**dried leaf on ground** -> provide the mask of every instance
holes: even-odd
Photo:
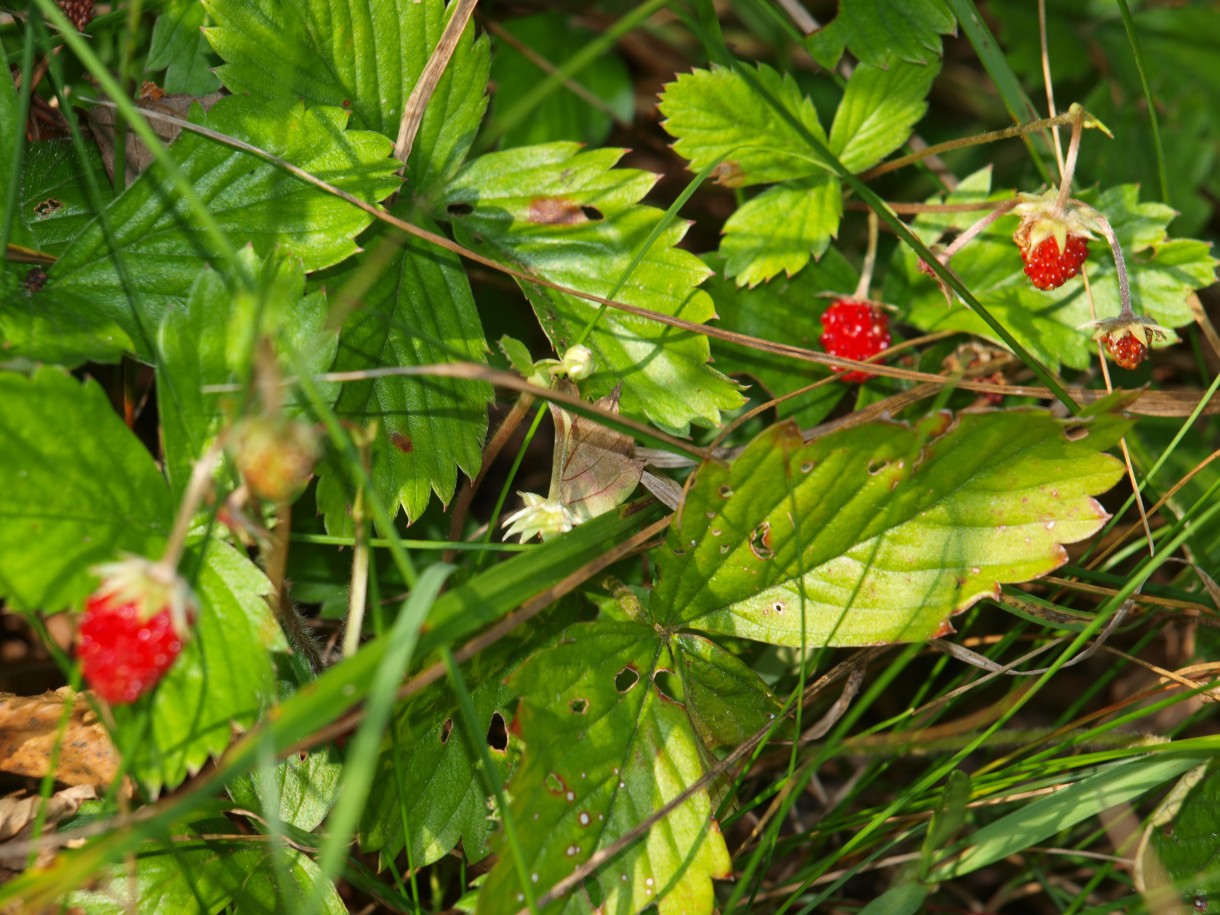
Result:
[[[60,728],[65,702],[70,701],[70,693],[66,688],[29,697],[0,693],[0,771],[39,779],[46,774],[58,741],[58,751],[55,761],[55,779],[67,785],[109,785],[116,776],[119,759],[106,729],[97,719],[83,695],[76,695],[70,717],[61,735]]]

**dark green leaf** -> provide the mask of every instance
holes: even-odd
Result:
[[[98,312],[118,323],[136,342],[138,356],[151,358],[151,341],[166,309],[183,301],[199,271],[199,257],[217,258],[210,240],[153,167],[106,209],[113,235],[109,240],[99,221],[91,224],[75,241],[51,271],[53,287],[90,298]],[[184,131],[170,151],[226,233],[237,243],[250,242],[261,256],[277,245],[301,259],[307,272],[334,264],[358,250],[352,238],[372,220],[369,215],[260,159]],[[221,99],[206,115],[196,111],[196,119],[207,127],[249,141],[366,200],[380,200],[397,186],[388,141],[374,133],[343,130],[347,115],[337,109],[275,104],[243,96]],[[125,289],[115,265],[116,250],[126,265],[133,288]]]
[[[502,27],[514,41],[499,37],[491,66],[491,76],[496,88],[492,101],[493,114],[508,111],[547,74],[535,61],[538,57],[553,65],[562,65],[596,35],[571,24],[569,17],[558,13],[542,13],[503,22]],[[572,140],[598,145],[606,139],[613,124],[612,116],[562,86],[541,102],[525,120],[506,131],[501,139],[502,146],[512,147],[561,140]],[[574,81],[603,102],[618,120],[629,123],[635,113],[630,73],[618,55],[612,52],[599,57],[575,76]],[[518,48],[518,44],[529,52],[529,57]]]
[[[217,90],[221,84],[212,70],[215,63],[201,29],[206,19],[206,12],[202,4],[188,0],[174,0],[158,17],[151,36],[147,66],[149,70],[165,70],[162,87],[166,93],[203,96]]]
[[[688,714],[703,744],[709,747],[734,747],[767,725],[780,710],[781,704],[758,676],[737,657],[708,639],[694,633],[681,633],[674,637],[677,649],[674,654]]]
[[[486,155],[469,164],[447,190],[455,231],[464,244],[499,260],[524,268],[548,280],[607,297],[627,275],[616,296],[621,301],[702,324],[714,315],[712,300],[697,286],[709,275],[706,266],[678,246],[687,226],[677,222],[667,225],[629,276],[628,268],[664,215],[658,210],[638,204],[657,177],[642,171],[613,168],[622,151],[610,149],[580,151],[576,144],[557,143]],[[722,410],[736,407],[741,401],[732,383],[707,365],[709,349],[705,338],[608,309],[584,342],[594,354],[594,373],[582,386],[586,396],[601,397],[621,383],[623,413],[646,417],[666,429],[684,435],[691,422],[715,426]],[[594,303],[527,282],[523,286],[557,353],[566,352],[599,309]]]
[[[393,230],[377,231],[364,241],[372,260],[386,263],[367,288],[367,267],[358,265],[335,276],[333,283],[340,300],[353,293],[344,284],[356,285],[361,306],[347,321],[340,341],[336,370],[355,371],[386,366],[414,366],[458,361],[486,363],[486,343],[467,276],[457,256]],[[480,466],[492,387],[483,381],[418,376],[381,378],[344,384],[335,411],[347,421],[366,427],[376,421],[378,435],[371,448],[371,474],[382,500],[395,512],[401,504],[411,522],[421,515],[434,493],[446,504],[456,491],[458,469],[473,478]],[[324,466],[318,499],[330,532],[350,529],[349,495],[340,472],[332,465]]]
[[[86,145],[86,160],[82,162],[70,140],[50,140],[29,145],[25,154],[25,166],[19,210],[20,219],[29,230],[37,248],[46,253],[58,256],[96,219],[97,211],[90,190],[89,176],[103,194],[109,191],[110,183],[95,145]]]
[[[846,46],[862,63],[883,68],[893,61],[905,61],[922,64],[934,61],[942,55],[941,35],[955,32],[956,21],[943,0],[906,0],[899,4],[878,0],[842,0],[838,16],[822,31],[833,34],[833,40]],[[831,41],[830,36],[825,36],[821,42]]]
[[[665,622],[786,645],[870,645],[923,640],[951,633],[950,617],[996,591],[1000,583],[1025,581],[1048,573],[1068,560],[1062,545],[1092,535],[1108,516],[1091,496],[1106,491],[1122,474],[1122,463],[1098,450],[1111,446],[1125,424],[1108,418],[1085,427],[1091,432],[1077,441],[1066,440],[1064,426],[1042,411],[1020,410],[1006,413],[934,415],[913,426],[887,422],[859,425],[804,443],[794,426],[786,423],[764,432],[730,465],[711,463],[700,467],[658,561],[660,580],[653,597],[658,616]]]
[[[406,102],[434,49],[448,18],[444,0],[310,0],[286,4],[276,0],[208,0],[204,4],[216,25],[205,32],[208,39],[226,63],[217,72],[223,84],[236,94],[245,92],[281,101],[303,99],[308,102],[351,109],[358,125],[395,139]],[[472,142],[485,109],[489,54],[486,39],[474,40],[473,27],[467,27],[430,100],[408,162],[408,193],[428,196],[456,172]]]
[[[1220,877],[1215,864],[1220,857],[1220,835],[1215,826],[1220,809],[1220,770],[1214,761],[1184,775],[1162,803],[1148,824],[1143,845],[1137,858],[1137,868],[1143,879],[1145,889],[1176,890],[1189,908],[1200,898],[1206,901],[1220,894]]]
[[[113,320],[95,311],[88,299],[60,289],[46,288],[39,292],[30,291],[31,282],[43,274],[43,268],[14,264],[5,266],[4,281],[7,287],[0,295],[0,339],[5,357],[22,357],[35,361],[74,367],[88,361],[117,362],[123,353],[133,350],[132,340]]]
[[[96,563],[115,561],[123,551],[153,558],[159,554],[174,514],[166,484],[149,453],[116,415],[106,394],[95,381],[80,383],[59,369],[47,367],[30,377],[0,372],[0,464],[5,485],[0,488],[0,590],[13,610],[53,613],[87,596],[97,581],[87,570]]]

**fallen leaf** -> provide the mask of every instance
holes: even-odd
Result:
[[[116,776],[119,760],[108,733],[81,694],[72,699],[70,690],[64,689],[30,697],[0,693],[0,771],[33,778],[41,778],[47,774],[58,740],[58,750],[54,773],[57,781],[66,785],[110,785]],[[70,716],[61,734],[61,720],[66,702],[73,702]]]

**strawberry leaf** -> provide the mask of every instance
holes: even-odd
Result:
[[[341,303],[348,294],[345,284],[358,284],[361,307],[346,320],[335,369],[350,372],[385,366],[412,366],[459,361],[486,363],[486,343],[467,276],[457,256],[416,239],[378,229],[362,240],[372,258],[385,258],[385,264],[366,289],[367,266],[360,264],[325,277]],[[472,477],[482,464],[481,446],[487,429],[487,406],[493,391],[485,382],[455,378],[387,377],[346,383],[335,407],[342,418],[365,427],[376,421],[378,434],[370,449],[372,478],[382,498],[392,510],[401,504],[411,522],[422,514],[434,493],[446,504],[456,491],[458,469]],[[349,491],[340,467],[328,463],[322,467],[319,500],[329,530],[334,534],[350,528]]]
[[[91,195],[89,177],[103,190],[110,185],[101,158],[95,145],[87,145],[83,162],[70,140],[52,140],[27,145],[19,211],[20,223],[27,227],[35,245],[40,251],[58,256],[63,253],[74,239],[95,219],[97,212]]]
[[[811,54],[825,67],[833,69],[846,46],[862,64],[883,68],[896,61],[924,64],[934,61],[942,55],[941,35],[956,32],[956,20],[944,0],[907,0],[897,5],[880,0],[841,0],[838,16],[811,38]]]
[[[230,744],[235,730],[243,730],[253,724],[277,696],[276,671],[271,652],[288,650],[283,634],[264,598],[271,588],[269,581],[250,560],[223,541],[208,542],[194,587],[200,608],[190,641],[148,699],[131,706],[112,707],[117,727],[113,738],[131,772],[155,796],[163,787],[174,788]]]
[[[626,281],[615,295],[621,301],[702,324],[714,315],[712,300],[697,287],[709,273],[695,256],[677,247],[687,227],[680,223],[668,224],[629,275],[630,265],[662,218],[661,211],[637,203],[652,187],[656,176],[638,170],[613,168],[623,151],[606,149],[581,152],[576,144],[554,143],[486,155],[466,166],[446,191],[455,234],[468,247],[557,283],[607,297],[625,275]],[[583,343],[594,353],[595,371],[582,386],[586,396],[603,397],[621,382],[623,413],[644,416],[665,429],[684,435],[691,422],[715,426],[722,410],[735,408],[742,400],[730,381],[707,365],[709,350],[706,338],[608,309]],[[600,307],[594,303],[532,283],[521,284],[558,353],[570,347]]]
[[[667,635],[644,622],[597,622],[570,626],[559,644],[536,654],[511,680],[523,699],[515,727],[525,742],[523,761],[510,786],[522,863],[536,895],[545,891],[594,854],[610,845],[701,777],[703,769],[698,736],[680,699],[662,688],[681,693],[681,687],[666,679],[677,669],[676,652]],[[699,790],[656,823],[637,840],[594,872],[604,910],[635,913],[657,902],[662,913],[710,911],[713,904],[711,879],[728,876],[730,863],[707,790]],[[526,898],[508,847],[501,836],[495,844],[501,856],[480,893],[478,913],[516,912]],[[558,912],[565,904],[559,901],[541,909]],[[587,903],[586,889],[577,892],[577,904]]]
[[[11,610],[54,613],[86,597],[97,581],[87,570],[94,564],[113,561],[123,552],[153,557],[160,553],[175,512],[164,479],[146,449],[116,415],[104,390],[94,381],[79,382],[59,369],[46,367],[27,377],[11,372],[0,373],[0,469],[6,484],[0,488],[0,591]]]
[[[166,71],[160,85],[167,93],[178,93],[200,97],[216,91],[220,84],[213,71],[215,60],[201,30],[205,22],[206,12],[202,5],[192,0],[173,0],[158,16],[150,38],[147,69]]]
[[[661,125],[675,138],[674,150],[690,161],[692,170],[699,171],[718,162],[714,173],[718,182],[731,188],[816,176],[828,170],[795,127],[768,102],[759,98],[756,90],[737,71],[716,65],[710,70],[696,70],[665,86],[657,109],[667,118]],[[788,115],[823,143],[827,138],[811,101],[803,95],[790,74],[781,74],[762,63],[751,73]]]
[[[98,312],[116,322],[136,343],[137,356],[152,358],[152,338],[166,309],[183,301],[199,271],[199,257],[218,258],[208,235],[185,214],[173,190],[155,167],[144,172],[132,186],[106,209],[111,237],[100,221],[92,223],[73,243],[51,270],[51,288],[89,298]],[[262,256],[278,245],[301,259],[307,272],[334,264],[358,250],[351,239],[371,221],[371,216],[262,160],[184,131],[169,150],[225,232],[234,240],[248,240]],[[206,115],[196,110],[193,118],[209,128],[251,142],[366,200],[381,199],[398,186],[387,140],[372,133],[343,130],[347,115],[341,110],[268,103],[242,96],[221,99]],[[126,264],[124,274],[115,269],[116,258]]]
[[[927,110],[927,93],[940,69],[938,60],[931,63],[911,63],[897,60],[884,69],[864,64],[855,68],[836,113],[829,137],[830,148],[846,168],[859,173],[875,164],[908,141],[912,129]]]
[[[725,224],[720,253],[725,259],[725,275],[736,278],[739,285],[754,286],[782,272],[791,277],[805,266],[812,256],[820,259],[837,233],[842,213],[842,197],[839,182],[827,174],[802,181],[782,184],[768,189],[739,207]]]
[[[274,0],[208,0],[203,4],[216,24],[204,33],[226,63],[217,71],[222,83],[234,93],[247,93],[281,101],[303,99],[309,103],[350,108],[357,125],[395,139],[407,100],[434,49],[448,19],[444,0],[308,0],[287,4]],[[472,142],[485,109],[489,51],[486,39],[475,40],[472,27],[466,28],[430,100],[408,161],[409,192],[418,197],[437,189],[456,172]]]
[[[887,422],[859,425],[804,443],[794,424],[780,424],[759,435],[731,465],[715,462],[700,467],[658,561],[657,615],[666,625],[682,625],[784,645],[832,646],[855,646],[926,640],[953,631],[948,619],[1005,584],[1043,576],[1067,561],[1063,545],[1091,536],[1108,517],[1092,495],[1105,491],[1121,477],[1122,463],[1098,450],[1112,445],[1127,424],[1107,417],[1081,427],[1086,437],[1067,440],[1064,425],[1042,411],[1021,409],[1003,413],[934,415],[913,426]]]

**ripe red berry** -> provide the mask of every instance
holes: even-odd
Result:
[[[846,300],[836,300],[826,309],[821,318],[823,329],[821,340],[823,349],[830,355],[862,361],[883,351],[889,347],[891,340],[888,315],[885,310],[871,303]],[[833,366],[834,372],[841,373],[844,381],[861,383],[874,376],[870,373]]]
[[[59,6],[66,16],[73,24],[77,30],[83,32],[85,28],[94,17],[94,0],[59,0]]]
[[[1107,333],[1100,338],[1102,343],[1114,362],[1121,367],[1130,370],[1137,368],[1146,358],[1148,349],[1146,345],[1131,334],[1116,336]]]
[[[1047,237],[1035,246],[1021,246],[1021,253],[1025,266],[1024,271],[1036,288],[1046,291],[1057,288],[1076,275],[1089,254],[1087,240],[1080,235],[1067,234],[1064,252],[1060,252],[1058,243],[1054,236]]]
[[[131,703],[153,687],[173,664],[183,647],[188,617],[193,613],[193,600],[186,586],[172,570],[146,560],[136,558],[94,569],[104,581],[87,600],[79,628],[77,653],[86,682],[100,697],[113,704]]]

